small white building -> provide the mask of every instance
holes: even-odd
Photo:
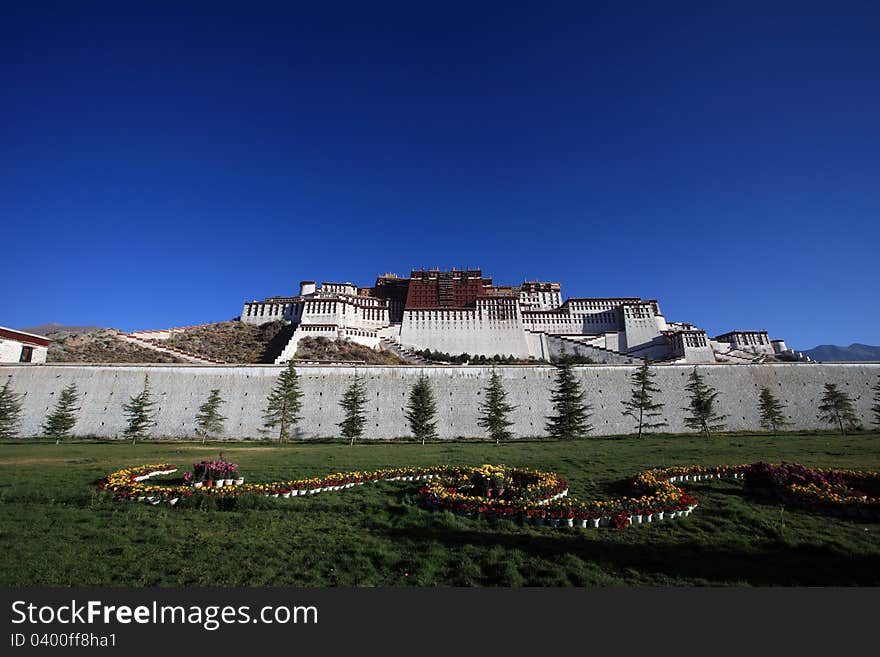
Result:
[[[45,337],[0,326],[0,362],[31,363],[45,363],[47,359],[47,351],[51,340]]]

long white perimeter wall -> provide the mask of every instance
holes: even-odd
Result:
[[[266,397],[283,367],[273,366],[126,365],[114,366],[59,365],[4,365],[0,367],[0,386],[11,374],[13,390],[24,395],[21,436],[40,435],[40,426],[65,385],[75,382],[81,395],[81,413],[74,432],[79,436],[120,437],[126,424],[121,405],[142,389],[146,373],[161,408],[152,437],[193,437],[195,415],[212,388],[219,388],[226,404],[222,407],[228,438],[260,438]],[[404,413],[409,389],[422,371],[430,378],[437,403],[437,427],[440,438],[485,436],[477,424],[478,407],[492,368],[472,367],[433,367],[305,366],[298,368],[303,390],[304,418],[294,432],[299,439],[338,436],[337,425],[343,418],[339,403],[345,389],[356,374],[365,378],[367,386],[367,420],[365,438],[389,438],[410,436]],[[825,383],[835,383],[853,398],[861,422],[870,427],[871,388],[880,377],[880,364],[699,365],[708,383],[720,390],[720,410],[729,416],[727,424],[729,430],[758,430],[757,398],[761,387],[765,385],[788,404],[787,412],[794,429],[822,429],[816,410]],[[553,367],[497,367],[516,409],[512,416],[516,436],[544,436],[544,418],[552,412],[549,397],[554,379]],[[621,414],[621,400],[629,395],[632,366],[615,365],[575,368],[594,407],[594,435],[631,433],[632,422]],[[685,385],[692,365],[668,365],[655,368],[660,392],[656,399],[665,403],[670,432],[686,432],[681,409],[686,403]]]

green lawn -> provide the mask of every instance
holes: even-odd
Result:
[[[94,482],[114,469],[165,460],[188,470],[192,462],[219,455],[238,462],[248,481],[296,478],[349,470],[408,465],[501,463],[553,470],[570,479],[572,495],[581,499],[608,498],[622,493],[625,478],[652,466],[740,463],[765,460],[866,469],[880,469],[880,433],[853,435],[722,436],[709,440],[693,436],[585,440],[577,442],[522,442],[499,446],[485,443],[407,444],[295,444],[291,445],[164,443],[84,443],[61,445],[32,442],[0,443],[0,584],[16,586],[120,585],[133,586],[332,586],[481,585],[492,586],[689,585],[880,585],[880,525],[819,515],[745,497],[741,484],[730,481],[699,482],[689,487],[702,504],[689,518],[625,529],[560,530],[474,520],[426,510],[416,505],[415,484],[386,483],[304,498],[263,500],[264,509],[244,511],[198,511],[112,502],[95,492]]]

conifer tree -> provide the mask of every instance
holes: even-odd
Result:
[[[227,418],[221,414],[219,410],[220,406],[225,403],[220,394],[220,389],[212,389],[206,402],[201,405],[196,416],[196,432],[198,436],[202,437],[204,444],[210,436],[211,437],[224,433],[224,422]]]
[[[878,380],[873,389],[874,394],[873,399],[874,404],[871,409],[873,414],[874,418],[872,423],[880,427],[880,376],[878,376]]]
[[[57,441],[72,437],[72,430],[77,420],[76,411],[81,410],[76,405],[78,401],[77,386],[73,383],[64,387],[54,410],[47,418],[43,426],[44,435]]]
[[[818,407],[820,412],[818,418],[826,423],[838,426],[841,434],[846,435],[847,430],[856,428],[858,421],[853,405],[852,399],[844,392],[838,389],[836,384],[824,384],[825,391]]]
[[[350,446],[354,444],[356,438],[360,438],[363,434],[366,418],[365,410],[366,398],[366,385],[362,378],[356,377],[347,389],[340,403],[345,413],[345,419],[339,425],[342,435],[350,440]]]
[[[621,402],[625,409],[622,415],[632,417],[637,423],[638,433],[640,439],[644,428],[646,430],[664,427],[669,424],[662,417],[660,410],[665,404],[653,401],[653,393],[659,392],[659,388],[652,381],[657,375],[650,370],[650,362],[647,358],[642,366],[632,374],[631,378],[633,386],[630,399]]]
[[[594,428],[589,423],[592,407],[584,402],[585,394],[574,374],[571,360],[565,356],[557,367],[555,388],[551,396],[551,400],[555,414],[547,418],[546,429],[550,436],[559,439],[575,439],[583,437]]]
[[[502,379],[493,367],[489,384],[485,390],[485,400],[480,406],[481,416],[478,420],[478,425],[486,429],[490,437],[495,440],[497,446],[501,440],[507,440],[513,436],[509,428],[513,423],[508,416],[517,407],[507,403],[507,392],[504,388]]]
[[[150,427],[155,425],[158,402],[153,399],[149,384],[149,377],[145,374],[144,387],[141,393],[131,397],[127,403],[122,406],[128,420],[128,425],[124,432],[124,437],[131,438],[134,445],[138,438],[145,439],[148,435]]]
[[[17,437],[22,409],[21,402],[22,395],[14,392],[11,387],[11,380],[11,375],[0,390],[0,438],[4,439]]]
[[[289,361],[286,369],[281,372],[275,385],[269,395],[266,409],[264,413],[264,427],[269,428],[279,427],[279,443],[289,437],[290,427],[300,419],[302,391],[299,383],[299,379],[292,361]]]
[[[428,377],[422,374],[412,388],[409,396],[406,417],[410,424],[412,433],[424,446],[426,439],[436,437],[436,423],[434,419],[436,412],[436,406]]]
[[[716,402],[719,394],[716,389],[706,384],[701,374],[700,374],[695,366],[689,377],[689,383],[685,388],[690,394],[689,406],[681,409],[691,414],[684,418],[686,427],[705,433],[707,439],[711,437],[711,431],[724,430],[725,415],[719,415],[716,410]]]
[[[761,426],[777,435],[780,428],[791,423],[786,421],[783,411],[787,406],[772,394],[769,388],[763,387],[761,390],[759,400],[759,409]]]

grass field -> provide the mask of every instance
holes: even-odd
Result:
[[[880,433],[852,435],[722,436],[709,440],[693,436],[582,440],[578,442],[520,442],[499,446],[484,443],[406,444],[294,444],[290,445],[165,443],[77,443],[61,445],[33,442],[0,444],[0,584],[16,586],[124,585],[129,586],[403,586],[780,585],[880,585],[880,525],[789,509],[748,498],[739,483],[728,481],[698,482],[689,487],[702,504],[689,518],[625,529],[558,530],[476,520],[425,510],[417,505],[414,483],[386,483],[304,498],[262,500],[263,509],[243,511],[200,511],[111,502],[95,491],[94,482],[114,469],[165,460],[187,470],[192,462],[219,455],[238,462],[249,482],[305,477],[339,471],[409,465],[502,463],[557,471],[571,481],[571,494],[585,500],[620,495],[627,477],[652,466],[740,463],[758,460],[799,461],[807,465],[880,469]]]

